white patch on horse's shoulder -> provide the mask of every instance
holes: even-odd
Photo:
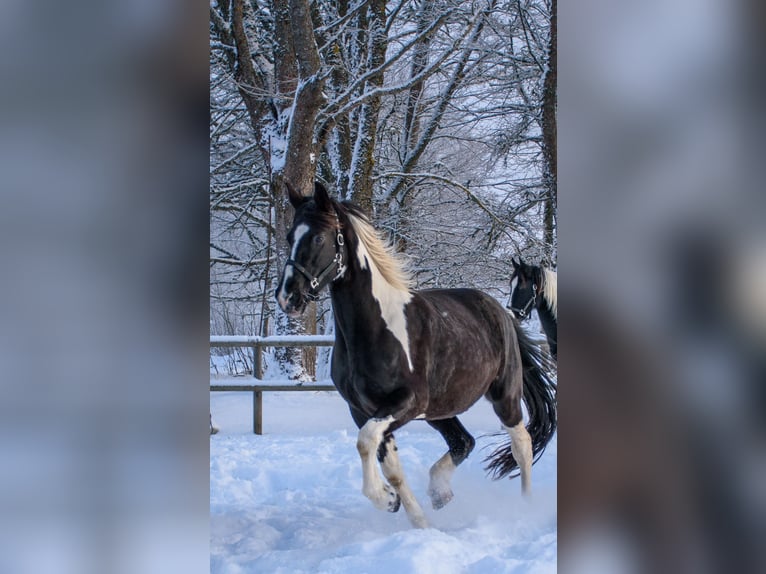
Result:
[[[414,371],[410,350],[405,311],[406,305],[412,300],[412,294],[408,291],[395,288],[384,278],[368,254],[363,241],[358,241],[357,248],[357,256],[360,266],[364,269],[369,268],[372,276],[372,295],[378,301],[383,319],[388,329],[401,344],[407,358],[410,371]]]
[[[422,414],[417,415],[414,420],[425,420],[426,418],[426,414],[424,413],[420,413]]]

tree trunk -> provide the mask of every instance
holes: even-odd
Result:
[[[286,147],[283,163],[272,161],[272,184],[277,211],[276,224],[278,242],[282,247],[278,261],[283,266],[287,254],[286,233],[293,217],[293,211],[287,200],[286,182],[305,196],[313,194],[316,171],[316,159],[317,152],[314,133],[318,112],[324,102],[323,87],[324,81],[320,75],[320,60],[316,44],[310,6],[308,0],[283,0],[280,5],[287,8],[275,15],[279,22],[275,29],[284,31],[284,36],[279,39],[280,50],[275,54],[275,67],[279,70],[278,85],[288,87],[296,86],[290,121],[286,127]],[[283,322],[287,331],[309,334],[316,334],[316,305],[312,303],[307,307],[302,318]],[[301,359],[295,374],[315,376],[316,349],[304,348],[299,352]],[[297,358],[292,356],[290,350],[286,350],[284,360],[295,363]],[[290,81],[289,74],[295,74],[297,69],[297,81]]]
[[[372,179],[374,163],[374,154],[377,136],[377,126],[381,103],[381,96],[376,96],[371,98],[360,107],[357,130],[355,152],[353,156],[351,170],[351,188],[353,195],[352,200],[371,216],[373,211],[373,198]],[[368,33],[368,70],[373,70],[383,65],[387,48],[385,0],[371,0],[369,4]],[[367,81],[364,91],[368,92],[383,86],[384,74],[380,72],[370,77]]]
[[[544,239],[548,252],[548,256],[552,258],[556,250],[556,229],[557,189],[557,123],[556,118],[557,96],[557,0],[552,0],[551,11],[550,36],[549,40],[547,70],[544,80],[542,110],[542,124],[544,167],[543,182],[545,186],[544,221]]]

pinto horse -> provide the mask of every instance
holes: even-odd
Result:
[[[414,419],[424,420],[444,437],[449,449],[430,469],[429,495],[434,508],[441,508],[454,497],[449,482],[455,469],[471,452],[476,442],[456,417],[485,395],[511,438],[487,458],[487,470],[498,479],[519,468],[522,492],[529,492],[531,467],[556,431],[556,385],[547,374],[545,356],[525,335],[515,319],[494,298],[473,289],[448,289],[414,290],[404,265],[357,206],[332,200],[322,185],[317,183],[313,197],[303,197],[288,186],[290,200],[297,213],[287,237],[291,250],[275,294],[280,308],[291,317],[298,317],[325,287],[329,286],[333,306],[336,339],[332,357],[332,379],[359,429],[357,445],[363,469],[363,492],[379,509],[397,512],[401,503],[414,527],[427,527],[425,515],[404,477],[392,433]],[[529,414],[529,424],[525,427],[522,417],[522,398]],[[380,477],[378,462],[385,478]]]
[[[512,262],[514,269],[511,279],[511,286],[512,292],[506,308],[512,311],[514,315],[518,320],[522,321],[530,316],[532,309],[536,309],[543,329],[546,335],[552,357],[557,360],[557,273],[550,269],[540,266],[527,265],[520,259],[518,263],[512,258]]]

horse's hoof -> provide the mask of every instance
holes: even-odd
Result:
[[[396,493],[394,493],[394,498],[389,502],[388,507],[388,511],[393,513],[397,512],[400,508],[401,504],[401,500],[400,496]]]
[[[429,491],[429,495],[432,503],[432,507],[436,510],[438,510],[442,508],[451,501],[454,495],[452,491],[448,490],[443,492]]]
[[[427,521],[424,516],[420,515],[410,516],[410,521],[412,525],[416,528],[424,529],[429,527]]]

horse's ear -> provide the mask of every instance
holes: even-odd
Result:
[[[299,193],[290,183],[289,181],[285,180],[284,182],[287,188],[288,192],[288,197],[290,202],[292,206],[296,209],[308,198]]]
[[[316,204],[319,209],[326,212],[329,212],[333,210],[332,201],[327,190],[321,182],[317,181],[315,182],[314,199]]]

